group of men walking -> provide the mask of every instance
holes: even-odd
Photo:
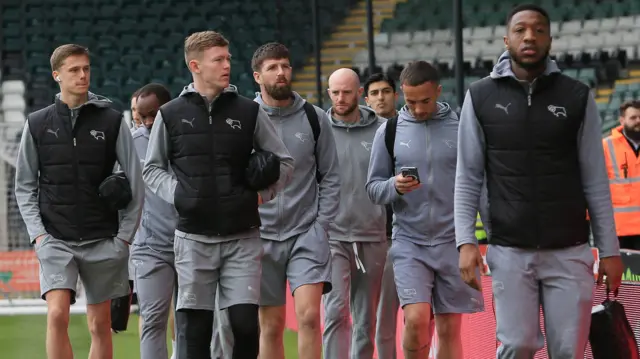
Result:
[[[89,92],[90,64],[87,48],[64,44],[51,55],[52,75],[61,87],[54,105],[28,115],[20,146],[16,179],[16,195],[40,264],[42,295],[48,304],[47,358],[73,358],[67,327],[78,275],[86,287],[88,324],[92,338],[90,359],[112,358],[109,300],[128,294],[129,245],[133,243],[130,260],[141,313],[141,358],[167,358],[167,323],[175,295],[176,359],[197,359],[221,356],[238,359],[282,359],[287,295],[292,294],[298,328],[298,355],[304,359],[336,358],[372,358],[376,342],[380,359],[395,358],[396,317],[399,306],[404,312],[403,355],[407,359],[428,357],[434,321],[438,337],[437,358],[462,359],[462,314],[484,311],[480,273],[484,265],[475,237],[477,215],[480,211],[489,239],[488,265],[492,271],[500,358],[532,358],[544,344],[539,329],[539,305],[545,310],[547,341],[552,358],[580,359],[587,340],[593,281],[587,209],[600,255],[600,269],[612,291],[619,287],[622,270],[596,108],[588,87],[562,74],[549,56],[550,40],[548,13],[533,4],[512,9],[507,23],[506,48],[490,76],[471,85],[459,116],[438,98],[442,90],[437,69],[422,60],[406,65],[399,80],[406,106],[396,112],[396,83],[382,75],[373,75],[361,89],[358,75],[348,68],[335,71],[327,81],[332,107],[326,112],[308,103],[291,89],[292,73],[288,48],[271,42],[255,50],[251,65],[260,91],[253,100],[240,96],[230,81],[229,41],[214,31],[195,32],[185,40],[184,55],[193,80],[174,100],[162,85],[150,84],[137,91],[134,116],[139,124],[132,130],[107,100]],[[257,188],[248,171],[275,159],[276,172],[264,173],[273,180]],[[357,105],[363,93],[368,106]],[[324,332],[321,323],[321,305],[324,309]]]

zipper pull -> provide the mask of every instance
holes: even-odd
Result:
[[[528,106],[531,107],[531,96],[529,93],[528,98]]]
[[[73,141],[73,146],[76,147],[77,143],[76,144],[76,139],[74,136]]]
[[[209,116],[209,123],[211,126],[212,122],[212,118],[213,117]]]

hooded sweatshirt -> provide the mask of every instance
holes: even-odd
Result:
[[[153,193],[149,188],[145,186],[145,197],[140,226],[135,239],[135,245],[140,246],[147,246],[157,251],[169,252],[173,252],[174,235],[178,219],[178,214],[174,206]],[[146,126],[140,126],[132,134],[136,150],[142,163],[144,164],[149,141],[150,131]]]
[[[601,122],[593,95],[590,94],[585,111],[584,119],[578,132],[577,144],[581,176],[595,242],[599,250],[600,257],[619,256],[619,245],[617,240],[609,185],[602,146]],[[458,147],[458,160],[455,187],[455,209],[456,241],[458,246],[477,243],[475,236],[476,213],[485,171],[485,135],[476,115],[470,93],[467,92],[461,111]],[[517,79],[512,70],[509,54],[505,52],[500,57],[490,74],[491,78],[513,77]],[[555,61],[548,58],[545,71],[541,76],[545,76],[560,71]],[[535,86],[535,80],[531,83],[519,80],[527,92],[530,86]]]
[[[370,160],[372,144],[377,130],[386,120],[377,116],[373,110],[364,106],[359,106],[360,120],[353,124],[346,123],[331,117],[332,109],[327,110],[327,114],[332,123],[341,175],[340,184],[340,203],[336,217],[330,227],[330,239],[347,242],[378,242],[386,240],[386,212],[384,206],[373,204],[366,192],[364,185],[366,183]]]
[[[366,188],[369,197],[374,203],[382,205],[391,204],[394,212],[394,218],[392,239],[397,240],[406,240],[416,244],[432,246],[455,241],[453,214],[453,194],[456,164],[456,148],[458,125],[458,118],[448,104],[439,102],[437,112],[431,120],[417,121],[405,105],[399,113],[394,150],[396,159],[394,168],[385,144],[386,123],[379,127],[374,138]],[[416,167],[422,184],[418,189],[402,195],[395,190],[395,176],[403,167]]]
[[[36,145],[29,129],[29,121],[26,121],[22,135],[16,165],[15,188],[16,199],[32,243],[41,235],[47,234],[41,218],[38,197],[39,159]],[[116,238],[131,243],[137,229],[144,200],[144,184],[141,177],[141,168],[138,156],[135,151],[130,131],[125,119],[123,119],[115,146],[117,161],[128,180],[132,191],[132,199],[127,207],[120,211],[119,231]],[[71,128],[74,128],[80,109],[85,106],[111,107],[112,103],[109,99],[89,92],[87,102],[78,107],[70,109]],[[86,245],[102,239],[83,241],[67,241],[74,245]],[[60,99],[61,93],[55,96]]]
[[[260,231],[263,239],[278,241],[285,241],[299,234],[307,232],[313,224],[318,224],[328,233],[330,223],[334,220],[338,210],[340,185],[336,146],[330,122],[323,110],[314,106],[318,117],[320,131],[317,145],[315,144],[313,132],[303,107],[305,100],[294,92],[294,100],[290,106],[283,108],[271,107],[265,104],[259,93],[255,99],[269,116],[278,134],[295,160],[296,164],[291,181],[281,193],[272,202],[261,205],[259,209],[262,224]],[[316,177],[316,170],[321,178],[319,184]]]
[[[146,184],[151,191],[170,204],[174,204],[174,194],[177,183],[177,179],[169,171],[170,138],[160,111],[158,112],[151,131],[145,164],[143,170],[143,178]],[[268,188],[259,192],[264,203],[270,201],[275,197],[277,192],[281,191],[288,182],[293,171],[293,160],[266,113],[259,109],[254,134],[254,148],[271,152],[280,159],[280,176],[277,182]],[[255,238],[258,229],[252,229],[245,232],[224,236],[210,236],[186,233],[176,230],[176,236],[205,243],[219,243],[234,240]],[[181,92],[180,97],[188,93],[197,92],[192,83]],[[205,101],[209,107],[209,112],[215,108],[215,98],[210,103],[205,97]],[[231,85],[223,91],[237,93],[237,88]]]

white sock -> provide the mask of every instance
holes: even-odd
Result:
[[[176,355],[175,348],[176,344],[175,340],[173,340],[171,341],[172,347],[172,354],[170,359],[176,359]]]

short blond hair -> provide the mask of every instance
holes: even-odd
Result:
[[[213,47],[226,47],[229,45],[229,41],[220,33],[213,31],[204,31],[198,32],[192,34],[185,39],[184,48],[185,62],[188,64],[190,60],[199,55],[204,51]]]
[[[85,47],[80,45],[74,44],[66,44],[58,47],[54,50],[50,58],[50,63],[52,71],[58,71],[66,59],[71,56],[82,55],[89,57],[89,50]]]

